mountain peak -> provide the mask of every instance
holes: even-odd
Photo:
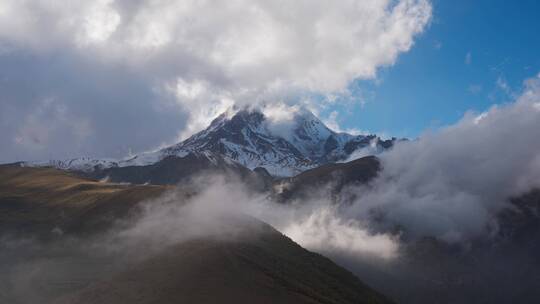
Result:
[[[228,112],[217,117],[208,128],[192,136],[183,142],[162,150],[165,155],[177,155],[181,156],[191,152],[207,151],[221,155],[250,169],[260,167],[265,169],[274,176],[291,176],[311,168],[330,162],[344,161],[350,157],[354,152],[366,147],[373,145],[380,148],[379,138],[360,135],[356,136],[344,133],[337,133],[328,128],[324,123],[311,112],[303,107],[283,116],[265,115],[264,111],[257,109],[241,109],[232,114]]]
[[[328,163],[339,162],[362,156],[370,155],[379,153],[392,145],[392,141],[383,141],[375,136],[354,135],[334,132],[310,111],[304,108],[295,109],[291,112],[274,113],[267,113],[262,109],[245,109],[236,110],[231,109],[223,113],[213,120],[209,127],[193,135],[180,143],[152,152],[142,153],[131,158],[119,161],[109,160],[105,161],[79,158],[74,160],[48,163],[63,169],[90,171],[97,167],[102,168],[150,165],[172,156],[183,158],[189,155],[214,156],[231,163],[239,164],[252,170],[259,167],[265,169],[273,176],[291,176],[312,168]],[[69,164],[77,164],[72,169]]]

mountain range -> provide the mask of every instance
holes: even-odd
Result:
[[[375,135],[353,135],[342,132],[336,132],[327,127],[324,123],[308,110],[301,109],[293,113],[287,123],[275,122],[260,111],[243,109],[235,112],[228,111],[215,118],[207,128],[176,144],[155,151],[142,153],[122,160],[106,159],[96,159],[85,157],[66,160],[52,160],[41,162],[23,162],[23,166],[50,166],[65,170],[85,172],[93,177],[112,175],[118,175],[117,171],[127,171],[120,168],[139,167],[135,169],[126,169],[131,172],[141,171],[141,167],[155,166],[164,161],[170,163],[175,161],[184,164],[180,167],[186,168],[185,164],[195,164],[198,168],[231,168],[236,171],[239,166],[252,170],[260,167],[275,177],[290,177],[302,172],[325,164],[342,162],[368,155],[375,155],[391,147],[396,139],[384,140]],[[176,171],[176,176],[187,175]],[[152,176],[148,176],[148,182],[152,182]],[[178,180],[164,180],[172,183]]]

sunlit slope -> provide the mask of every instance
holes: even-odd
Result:
[[[23,233],[39,233],[45,235],[53,230],[57,233],[64,231],[86,232],[90,229],[97,229],[107,221],[125,213],[135,204],[143,200],[155,197],[164,192],[167,188],[160,186],[152,186],[142,185],[136,186],[106,183],[80,178],[65,171],[49,168],[24,168],[14,165],[0,166],[0,227],[4,233],[8,232]]]

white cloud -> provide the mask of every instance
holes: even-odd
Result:
[[[113,0],[101,0],[99,1],[94,1],[92,6],[88,10],[88,14],[84,18],[84,22],[81,31],[77,37],[77,42],[83,45],[87,44],[98,43],[107,41],[116,30],[121,21],[120,15],[111,6]]]
[[[322,121],[331,129],[338,132],[342,132],[341,131],[338,120],[338,115],[339,115],[337,111],[332,111],[327,118]]]
[[[113,0],[60,2],[56,1],[35,1],[3,0],[0,7],[0,40],[18,48],[40,53],[68,51],[111,65],[125,65],[134,72],[153,76],[148,86],[168,86],[180,79],[188,83],[201,82],[211,91],[226,96],[238,104],[250,104],[263,101],[269,102],[303,92],[329,94],[342,92],[353,79],[370,79],[376,76],[377,68],[394,64],[399,54],[410,49],[416,36],[425,29],[431,18],[431,6],[428,0],[308,1],[275,2],[267,1],[131,1]],[[189,132],[196,130],[200,120],[210,114],[200,108],[216,107],[209,112],[216,113],[224,107],[224,101],[217,97],[216,102],[194,103],[191,99],[180,94],[178,100],[190,114]]]
[[[288,105],[284,103],[272,103],[264,106],[262,109],[263,114],[267,117],[266,124],[265,124],[269,131],[273,134],[281,137],[290,140],[292,135],[291,132],[295,128],[297,123],[295,120],[296,116],[301,109],[298,105]]]
[[[398,257],[399,247],[399,242],[393,237],[387,234],[372,234],[368,232],[369,230],[356,220],[352,219],[344,219],[332,208],[328,206],[315,210],[306,217],[292,222],[283,228],[282,232],[303,246],[310,249],[318,252],[336,254],[344,254],[358,258],[361,257],[375,257],[385,259],[392,259]]]
[[[336,132],[343,132],[348,133],[352,135],[366,135],[373,134],[366,130],[362,130],[355,128],[350,128],[344,129],[340,127],[340,119],[338,118],[339,114],[337,111],[332,111],[324,120],[323,118],[323,122],[327,127]]]
[[[207,82],[203,80],[184,81],[184,79],[178,78],[174,86],[169,88],[181,103],[183,105],[191,111],[191,117],[186,126],[179,136],[179,140],[185,139],[195,132],[207,127],[214,118],[234,106],[234,102],[229,95],[228,92],[213,90]]]
[[[374,183],[372,190],[360,189],[358,193],[360,200],[345,213],[360,220],[375,210],[386,218],[388,222],[401,226],[414,235],[428,235],[451,241],[459,241],[485,235],[497,227],[492,222],[497,212],[506,207],[507,199],[527,192],[536,187],[540,187],[540,141],[534,139],[540,138],[540,78],[536,77],[526,81],[524,91],[514,103],[493,107],[480,115],[472,113],[466,114],[461,121],[438,132],[423,135],[417,140],[399,143],[391,150],[381,156],[383,171]]]

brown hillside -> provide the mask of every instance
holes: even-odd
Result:
[[[102,226],[111,220],[126,213],[136,203],[146,199],[156,197],[163,193],[167,188],[162,186],[140,185],[135,186],[129,185],[105,183],[78,177],[67,172],[49,168],[24,168],[14,165],[2,165],[0,169],[0,228],[3,232],[22,233],[33,233],[37,232],[44,235],[56,228],[62,231],[87,232],[89,228],[96,229]]]

